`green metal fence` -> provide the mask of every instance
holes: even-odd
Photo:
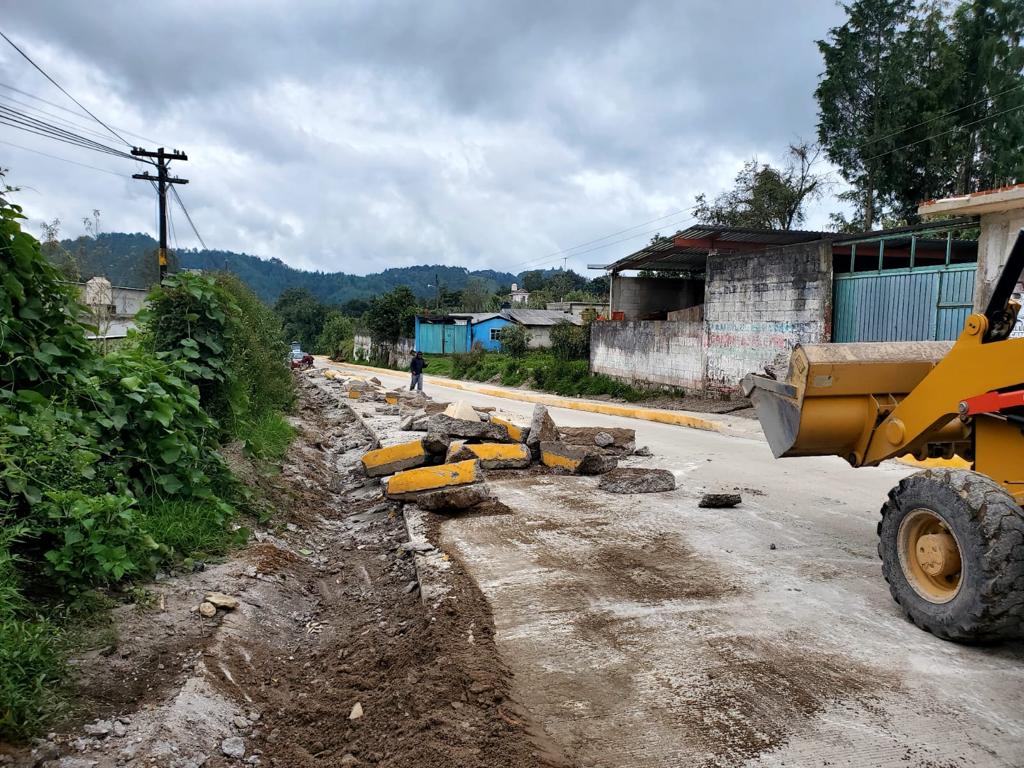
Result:
[[[839,274],[834,276],[833,337],[834,342],[937,340],[957,339],[972,308],[976,264],[955,265]]]

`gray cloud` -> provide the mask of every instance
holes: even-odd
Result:
[[[815,134],[814,86],[821,65],[813,42],[841,19],[842,9],[819,0],[497,2],[169,2],[159,3],[43,1],[8,8],[3,29],[84,103],[110,123],[186,150],[191,160],[177,169],[192,181],[181,192],[208,245],[282,258],[295,266],[362,273],[425,261],[514,270],[560,263],[544,255],[693,204],[694,194],[725,188],[745,158],[777,159],[790,141]],[[12,182],[34,187],[21,198],[34,222],[57,216],[69,223],[100,207],[107,229],[154,231],[154,203],[148,186],[0,146]],[[0,81],[61,104],[63,97],[8,48],[0,50]],[[132,164],[1,129],[1,139],[131,175]],[[570,267],[611,260],[641,245],[650,235],[570,258]],[[195,244],[179,212],[174,224],[182,246]],[[817,206],[808,225],[823,225],[825,206]],[[665,232],[687,219],[681,215],[663,222]]]

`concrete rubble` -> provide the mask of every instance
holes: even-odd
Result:
[[[667,492],[676,489],[676,478],[671,471],[662,469],[626,468],[616,468],[601,477],[598,488],[610,493],[623,494]]]
[[[702,496],[698,506],[702,508],[731,508],[737,506],[742,502],[742,496],[738,493],[707,493]]]
[[[558,435],[558,440],[569,445],[589,447],[596,447],[607,453],[622,456],[631,455],[636,448],[635,435],[635,430],[630,429],[603,427],[605,428],[587,427],[563,427],[557,429]]]
[[[572,445],[556,441],[545,441],[540,443],[540,460],[545,465],[553,470],[585,475],[593,475],[606,473],[617,467],[619,458],[603,453],[598,447],[588,447]]]

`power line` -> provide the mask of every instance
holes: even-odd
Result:
[[[122,178],[124,174],[106,169],[82,163],[55,155],[26,147],[10,142],[4,140],[0,140],[0,144],[6,145],[39,155],[71,164],[82,167],[99,171]]]
[[[177,202],[185,216],[192,230],[202,246],[204,250],[208,250],[208,248],[196,227],[176,188],[172,186],[171,190]]]
[[[124,158],[132,159],[130,155],[120,150],[63,128],[28,114],[17,109],[0,104],[0,119],[10,126],[46,137]]]
[[[2,37],[24,58],[49,81],[98,123],[127,146],[131,147],[132,145],[118,133],[100,119],[77,100],[37,64],[19,47],[4,33],[0,30],[0,37]]]
[[[1005,114],[1019,110],[1024,109],[1024,104],[1020,104],[991,115],[987,115],[983,118],[959,125],[937,134],[927,136],[923,138],[894,148],[867,158],[862,162],[868,162],[894,152],[914,146],[921,143],[947,135],[961,129],[999,117]]]
[[[30,111],[34,116],[38,115],[83,133],[106,140],[107,134],[97,131],[82,124],[36,106],[0,92],[0,100]],[[64,110],[72,115],[78,116],[78,113],[68,110]],[[131,135],[137,135],[127,132]]]
[[[971,103],[946,112],[929,119],[904,128],[899,129],[890,133],[874,139],[870,139],[864,142],[861,147],[884,140],[921,126],[926,125],[958,112],[988,101],[996,98],[1010,92],[1024,88],[1024,82]]]

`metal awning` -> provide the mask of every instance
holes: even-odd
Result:
[[[604,269],[614,272],[648,269],[667,271],[704,271],[709,252],[730,253],[760,251],[770,248],[837,237],[835,233],[797,230],[777,230],[707,225],[695,225],[663,239],[608,265],[587,265],[591,268]]]

